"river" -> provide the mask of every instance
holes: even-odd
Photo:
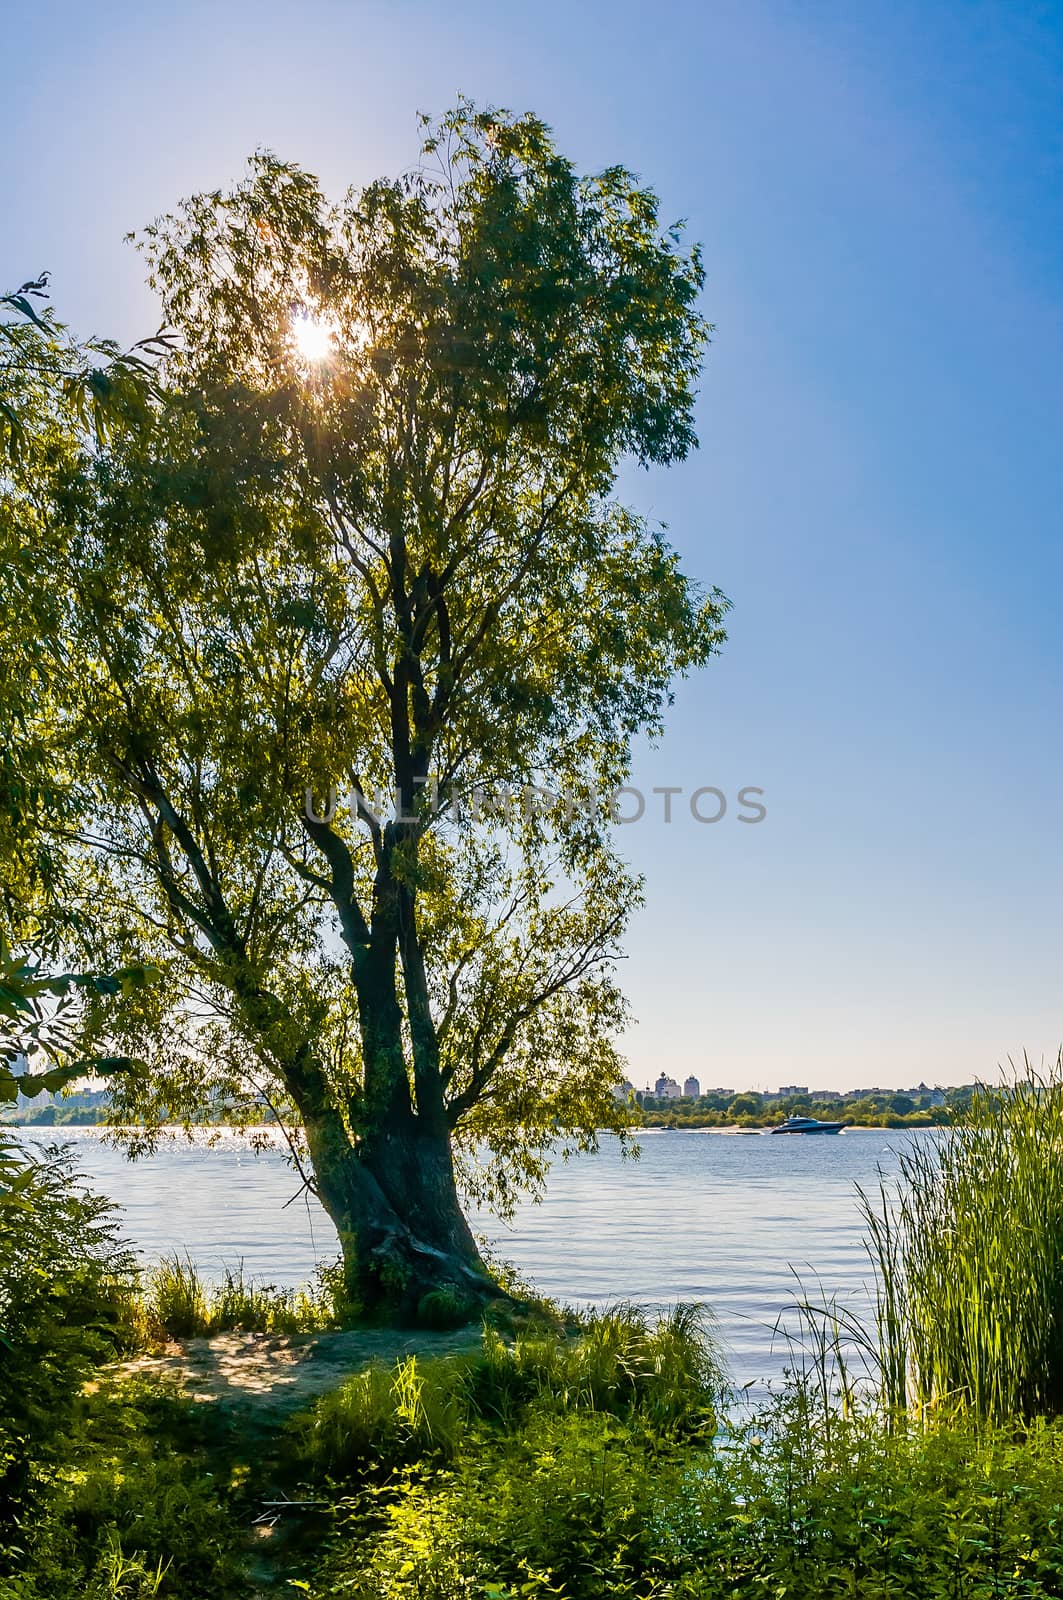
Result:
[[[852,1129],[837,1137],[747,1137],[704,1131],[651,1131],[641,1135],[641,1158],[631,1161],[609,1137],[599,1153],[556,1164],[542,1204],[524,1204],[511,1226],[477,1215],[474,1226],[539,1292],[583,1308],[625,1298],[658,1307],[680,1300],[701,1300],[715,1312],[736,1384],[759,1383],[781,1376],[788,1353],[772,1329],[795,1295],[795,1278],[861,1306],[869,1274],[855,1185],[875,1189],[878,1171],[896,1173],[899,1152],[910,1138],[937,1138],[937,1134]],[[278,1149],[255,1155],[232,1134],[210,1149],[202,1142],[166,1144],[155,1156],[131,1163],[93,1128],[18,1129],[34,1143],[70,1142],[90,1184],[122,1205],[128,1236],[147,1261],[172,1250],[187,1252],[208,1277],[242,1261],[246,1272],[275,1285],[295,1285],[311,1278],[317,1261],[335,1258],[335,1235],[325,1215],[306,1195],[287,1205],[300,1185]]]

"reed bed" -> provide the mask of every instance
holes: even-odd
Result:
[[[1063,1051],[1052,1072],[1039,1075],[1027,1063],[1022,1077],[1004,1087],[982,1089],[941,1140],[915,1142],[902,1154],[899,1184],[860,1196],[869,1231],[868,1245],[876,1280],[878,1367],[884,1401],[894,1414],[908,1408],[963,1411],[985,1421],[1060,1415],[1063,1410]]]

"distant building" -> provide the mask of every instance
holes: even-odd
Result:
[[[825,1089],[821,1090],[810,1091],[810,1096],[811,1100],[828,1102],[841,1100],[843,1097],[839,1091]]]
[[[777,1092],[779,1097],[787,1097],[808,1096],[809,1091],[808,1086],[780,1086]]]
[[[669,1076],[662,1073],[657,1080],[654,1089],[655,1096],[660,1099],[672,1099],[681,1097],[682,1091],[678,1083]]]
[[[696,1077],[690,1076],[685,1080],[683,1087],[683,1096],[689,1098],[699,1098],[701,1093],[699,1080]]]
[[[630,1101],[631,1096],[635,1094],[634,1086],[626,1080],[621,1083],[613,1086],[612,1092],[616,1100],[621,1103],[626,1104]]]
[[[924,1098],[930,1106],[937,1107],[944,1105],[946,1101],[945,1091],[938,1087],[932,1089],[922,1081],[914,1088],[903,1092],[914,1098]]]

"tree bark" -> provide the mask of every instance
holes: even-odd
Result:
[[[448,1290],[457,1310],[463,1306],[469,1318],[491,1299],[503,1297],[488,1274],[459,1203],[448,1135],[428,1131],[411,1115],[353,1144],[331,1121],[308,1125],[310,1152],[321,1200],[337,1229],[343,1257],[345,1288],[354,1312],[368,1319],[414,1325],[432,1314],[423,1304],[426,1294]]]
[[[283,1079],[296,1105],[306,1133],[317,1193],[339,1236],[349,1310],[368,1319],[414,1325],[432,1313],[421,1307],[426,1294],[449,1290],[455,1317],[463,1306],[469,1318],[491,1299],[505,1298],[489,1276],[459,1202],[447,1119],[426,1113],[413,1101],[403,1046],[402,1014],[397,993],[395,942],[378,935],[354,962],[364,1069],[364,1089],[346,1119],[338,1108],[309,1038],[294,1053],[276,1052]],[[280,1003],[238,962],[229,977],[246,1022],[265,1040],[284,1038],[287,1018]]]

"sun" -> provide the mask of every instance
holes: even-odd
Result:
[[[304,364],[315,366],[327,361],[335,352],[335,326],[328,317],[311,313],[304,308],[293,311],[291,322],[291,339],[296,354]]]

